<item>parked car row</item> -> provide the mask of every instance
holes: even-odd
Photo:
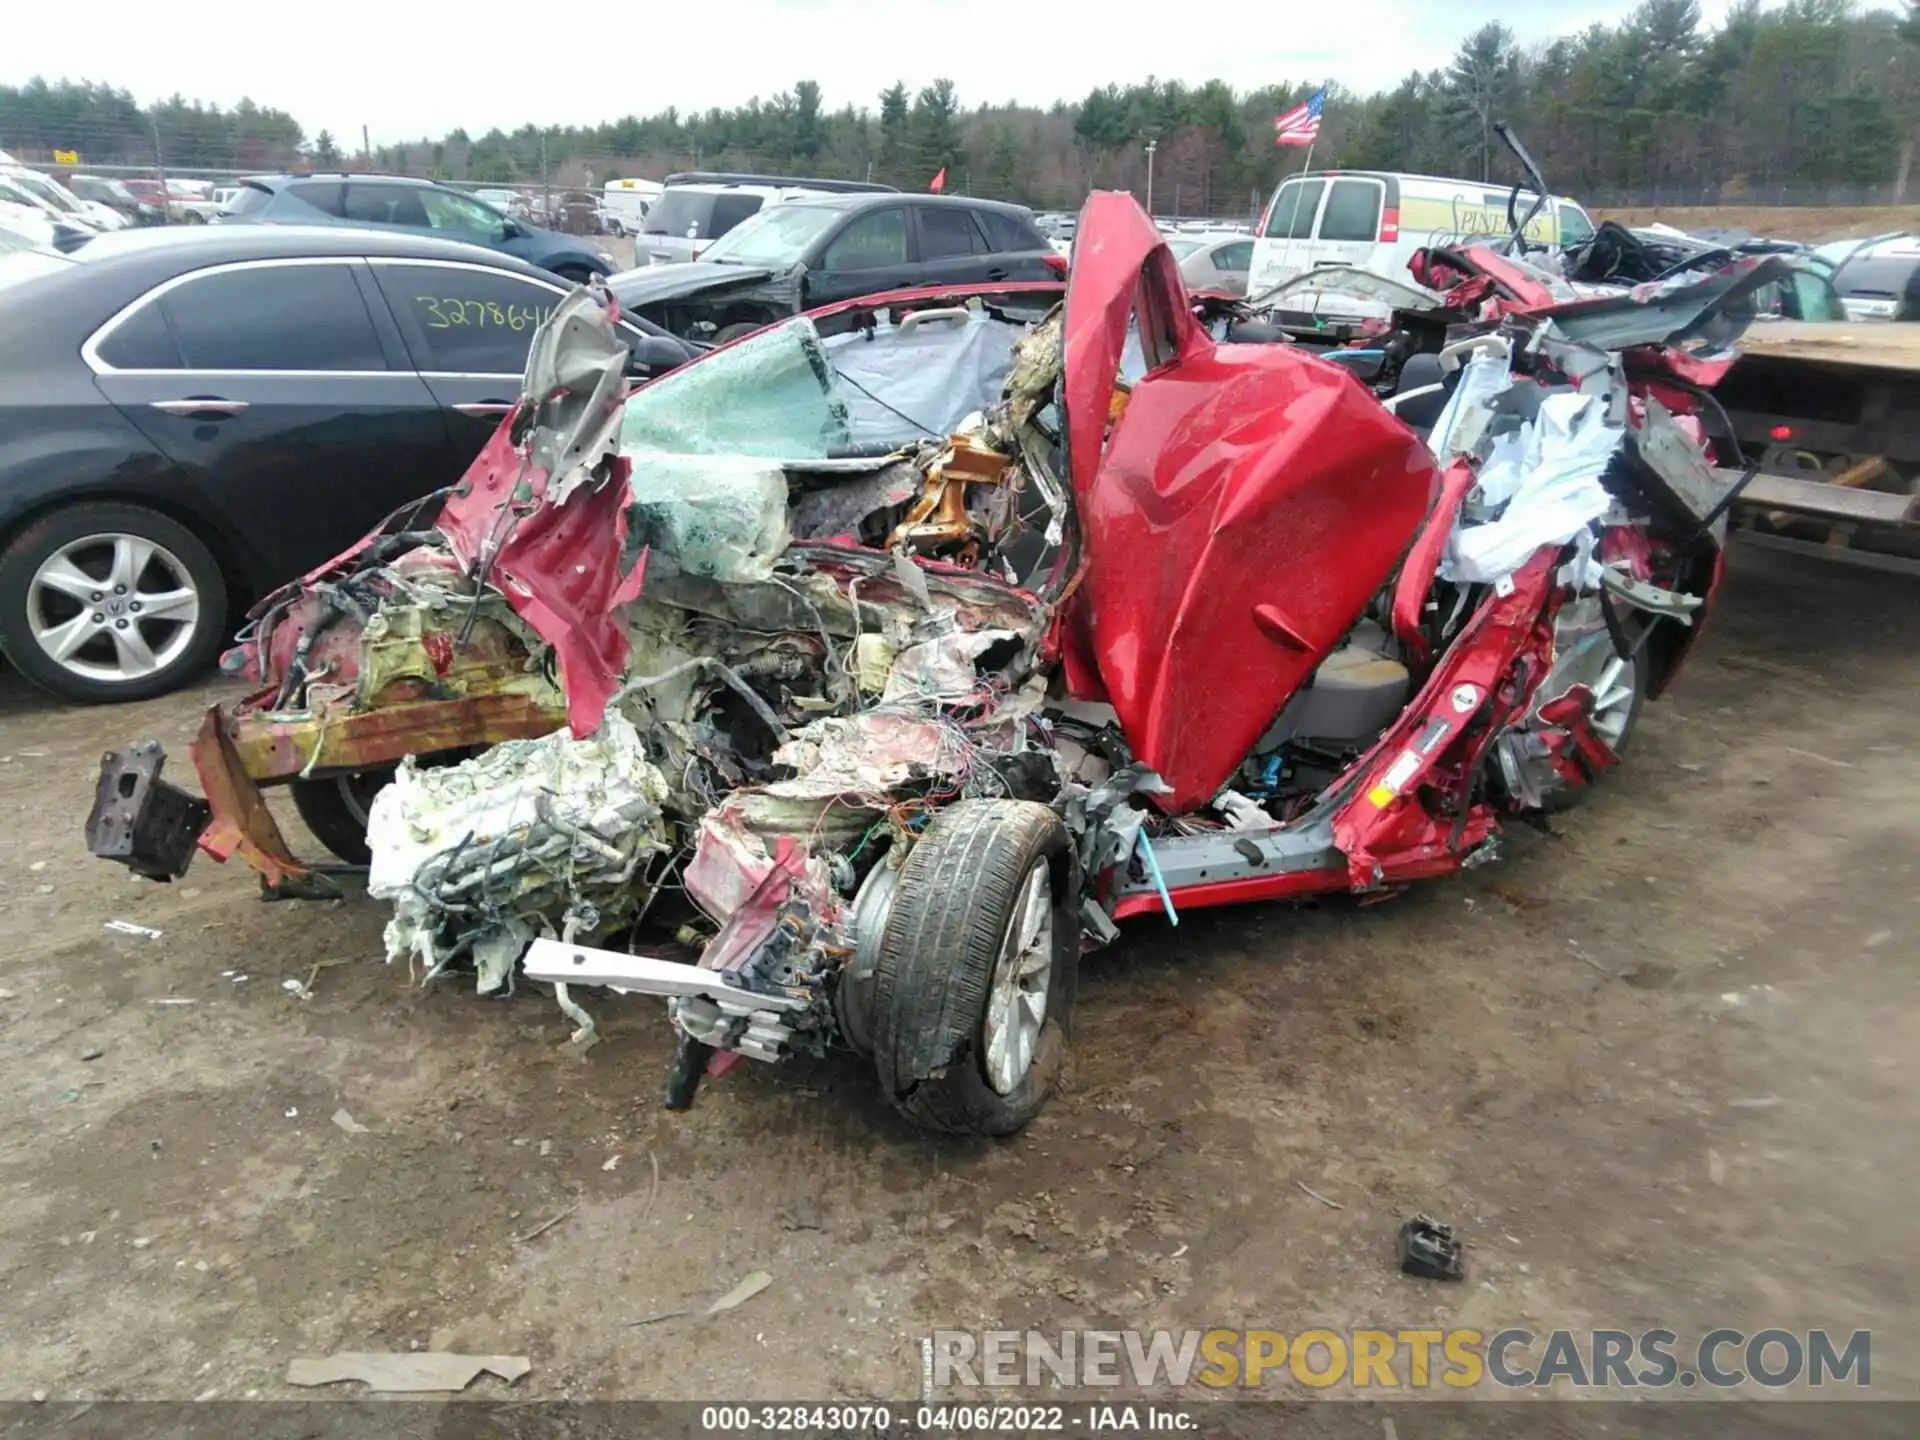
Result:
[[[31,243],[63,250],[74,250],[96,235],[122,228],[130,222],[119,210],[100,202],[80,197],[51,176],[23,165],[0,162],[0,228]]]
[[[713,240],[703,241],[700,260],[649,264],[611,277],[609,284],[623,305],[684,337],[725,343],[780,318],[836,301],[903,288],[1060,279],[1068,262],[1049,245],[1024,207],[984,200],[862,188],[845,192],[778,197]],[[651,210],[647,223],[674,210],[686,190],[670,186]]]
[[[220,225],[263,224],[332,225],[426,234],[481,246],[523,260],[578,284],[613,272],[614,257],[583,239],[546,230],[512,218],[463,191],[429,180],[387,175],[328,173],[300,173],[249,177],[242,181],[235,196],[213,220]]]

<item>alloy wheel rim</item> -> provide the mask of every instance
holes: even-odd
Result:
[[[991,982],[984,1028],[986,1079],[997,1094],[1008,1095],[1017,1089],[1031,1069],[1046,1016],[1053,966],[1053,907],[1046,861],[1036,860],[1023,880]]]
[[[1593,687],[1593,699],[1590,723],[1593,730],[1610,748],[1617,749],[1622,741],[1633,710],[1637,680],[1637,671],[1635,665],[1610,650],[1608,659]]]
[[[88,536],[66,543],[41,563],[28,584],[27,627],[43,653],[70,674],[95,682],[128,683],[150,675],[175,662],[192,643],[200,623],[200,594],[184,563],[167,547],[137,535],[115,532]]]

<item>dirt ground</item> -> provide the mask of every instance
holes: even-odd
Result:
[[[1648,207],[1594,210],[1595,219],[1611,219],[1632,227],[1661,222],[1685,230],[1727,227],[1766,237],[1816,243],[1920,229],[1920,205],[1864,207]]]
[[[1084,967],[1067,1090],[1024,1136],[998,1143],[929,1139],[892,1116],[854,1060],[777,1070],[745,1063],[678,1115],[657,1106],[670,1035],[655,1003],[592,998],[608,1037],[584,1060],[559,1048],[569,1028],[546,996],[483,1002],[454,984],[423,991],[380,961],[380,906],[259,903],[246,871],[204,862],[170,889],[88,858],[81,832],[101,749],[151,734],[179,752],[218,685],[135,707],[71,710],[0,678],[0,1229],[1,1397],[291,1397],[281,1378],[291,1356],[428,1346],[529,1355],[533,1368],[512,1393],[536,1397],[911,1398],[918,1390],[918,1338],[934,1327],[1477,1326],[1872,1329],[1875,1392],[1917,1397],[1920,1017],[1912,975],[1920,916],[1920,591],[1911,579],[1745,549],[1711,630],[1672,698],[1648,709],[1629,763],[1555,836],[1514,834],[1503,862],[1372,905],[1265,906],[1139,923]],[[1395,1227],[1416,1210],[1454,1221],[1469,1242],[1469,1280],[1449,1287],[1395,1272]],[[704,1318],[706,1304],[758,1270],[773,1284],[736,1310]],[[115,918],[160,928],[159,940],[105,931]]]

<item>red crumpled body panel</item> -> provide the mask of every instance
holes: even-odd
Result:
[[[578,738],[595,733],[622,678],[631,646],[618,608],[638,597],[644,578],[644,551],[627,572],[619,568],[627,543],[628,460],[617,457],[605,482],[578,487],[558,506],[544,502],[549,475],[524,461],[511,442],[511,415],[487,443],[446,505],[437,525],[468,572],[489,545],[496,547],[485,578],[557,653],[567,698],[569,729]],[[517,520],[503,504],[525,473],[533,499],[514,503]]]
[[[1066,384],[1070,461],[1086,562],[1067,645],[1071,678],[1087,693],[1091,665],[1134,750],[1171,788],[1155,800],[1174,814],[1210,801],[1288,699],[1352,626],[1408,549],[1435,492],[1436,468],[1423,443],[1346,372],[1286,345],[1217,344],[1196,324],[1165,243],[1130,196],[1096,193],[1082,212],[1066,311]],[[1161,317],[1178,355],[1136,383],[1102,453],[1102,441],[1129,316],[1140,302]]]

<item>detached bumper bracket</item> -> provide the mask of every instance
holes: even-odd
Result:
[[[86,822],[87,844],[92,855],[124,864],[131,872],[165,883],[185,875],[212,814],[209,803],[160,778],[166,756],[160,742],[150,740],[103,755],[94,804]]]

